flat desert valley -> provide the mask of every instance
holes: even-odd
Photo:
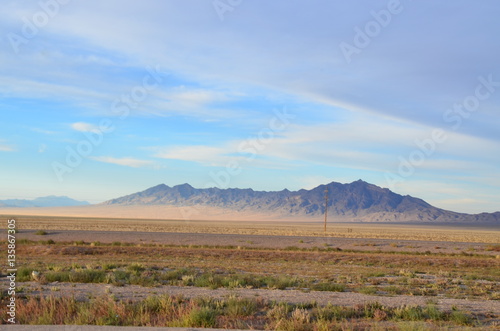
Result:
[[[276,220],[173,220],[132,216],[145,211],[137,210],[126,218],[90,215],[74,216],[70,210],[57,216],[37,215],[6,213],[2,218],[15,218],[17,226],[17,319],[22,324],[81,324],[100,325],[197,327],[237,329],[315,330],[428,329],[497,328],[500,324],[500,260],[499,229],[495,225],[455,224],[328,223],[325,233],[323,221],[312,222]],[[6,238],[5,226],[1,235]],[[7,245],[3,239],[2,250]],[[46,209],[47,214],[55,209]]]

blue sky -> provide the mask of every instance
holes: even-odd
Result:
[[[171,1],[110,1],[45,0],[36,1],[5,1],[0,15],[0,179],[2,183],[0,199],[63,195],[96,203],[164,183],[171,186],[187,182],[196,187],[233,187],[271,190],[310,188],[333,181],[346,183],[359,179],[421,198],[438,207],[468,213],[500,211],[500,68],[499,1],[326,1],[201,0]]]

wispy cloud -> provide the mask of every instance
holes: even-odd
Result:
[[[30,130],[34,132],[35,132],[47,135],[53,135],[57,133],[54,131],[52,131],[40,128],[31,128]]]
[[[0,151],[6,152],[10,152],[14,151],[14,148],[10,146],[2,144],[0,144]]]
[[[206,146],[202,145],[190,146],[178,146],[159,148],[149,148],[158,151],[152,156],[160,158],[194,162],[205,166],[218,167],[251,167],[271,169],[282,169],[291,167],[291,164],[286,164],[275,158],[272,155],[264,153],[259,154],[256,150],[255,153],[241,153],[238,149],[242,141],[232,141],[220,146]]]
[[[12,152],[16,150],[12,145],[8,144],[5,143],[5,140],[0,140],[0,151],[5,152]]]
[[[81,122],[71,123],[71,128],[76,131],[83,132],[98,132],[100,131],[98,127],[95,125],[89,123]]]
[[[208,146],[198,145],[196,146],[177,146],[161,148],[160,147],[153,157],[168,159],[197,162],[198,163],[211,166],[224,166],[232,157],[225,155],[228,152],[225,148]]]
[[[107,156],[98,156],[94,157],[89,157],[92,159],[99,162],[114,164],[122,166],[137,168],[147,167],[158,168],[159,166],[156,162],[152,161],[136,159],[137,158],[126,157],[122,158],[118,158]]]
[[[47,147],[47,145],[45,144],[40,144],[38,149],[38,153],[44,153],[46,151]]]

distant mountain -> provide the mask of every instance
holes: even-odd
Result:
[[[458,213],[437,208],[420,199],[408,195],[403,196],[381,187],[359,180],[348,184],[343,184],[334,182],[308,190],[303,189],[296,191],[283,190],[275,192],[257,191],[250,189],[221,189],[217,188],[197,189],[188,184],[184,184],[172,187],[162,184],[137,193],[104,202],[103,205],[120,205],[124,206],[143,205],[164,205],[181,207],[196,206],[216,207],[239,212],[251,212],[266,213],[283,216],[311,218],[318,219],[325,211],[325,190],[328,189],[328,213],[330,220],[368,222],[500,222],[500,212],[493,213],[471,214]]]
[[[32,200],[18,199],[14,199],[0,200],[0,207],[22,207],[20,208],[29,207],[61,207],[78,206],[89,205],[89,203],[85,201],[78,201],[65,196],[48,196],[46,197],[40,197]]]

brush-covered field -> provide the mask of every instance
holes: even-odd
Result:
[[[249,329],[302,330],[363,330],[492,329],[500,327],[500,256],[499,231],[493,228],[474,226],[453,227],[449,226],[369,224],[328,224],[326,236],[322,224],[250,222],[185,222],[179,221],[31,217],[17,217],[16,249],[17,275],[17,321],[22,324],[70,324],[207,327]],[[1,323],[6,323],[7,292],[2,290],[0,300]],[[2,230],[1,251],[6,251],[6,231]],[[3,276],[0,281],[6,285],[8,280]]]

